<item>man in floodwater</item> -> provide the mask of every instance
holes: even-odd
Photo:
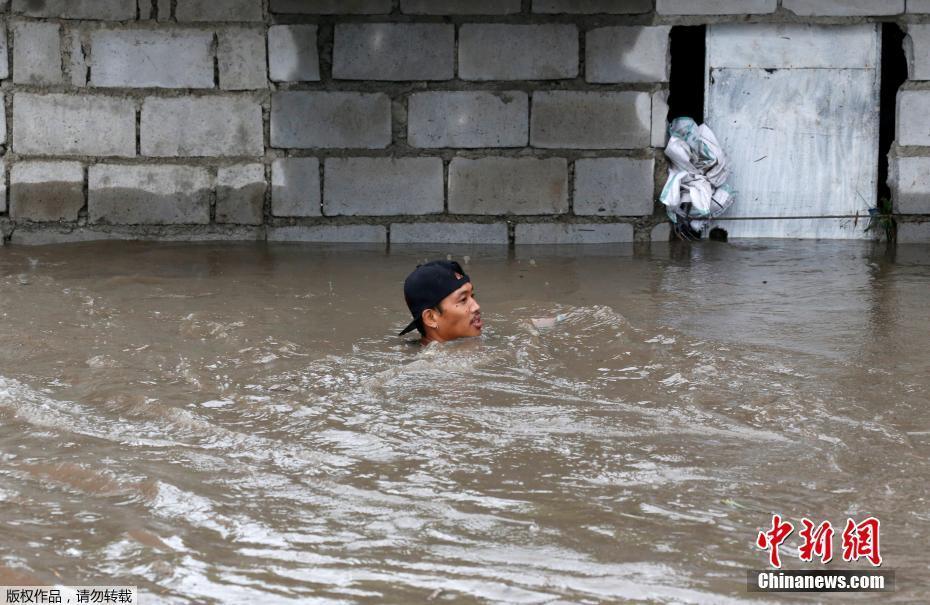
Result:
[[[480,335],[483,325],[478,302],[474,297],[474,287],[458,262],[439,260],[419,265],[404,281],[404,297],[414,320],[400,334],[405,334],[416,328],[421,336],[421,344],[446,341]]]

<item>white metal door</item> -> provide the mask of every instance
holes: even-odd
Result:
[[[705,119],[732,160],[730,183],[737,191],[738,200],[719,223],[735,237],[864,238],[869,207],[875,206],[878,152],[880,32],[876,24],[848,26],[823,26],[792,24],[724,24],[708,26]]]

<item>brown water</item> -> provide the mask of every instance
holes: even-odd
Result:
[[[840,534],[846,518],[880,517],[883,568],[896,570],[898,590],[882,601],[908,603],[930,599],[930,456],[929,247],[901,246],[894,257],[867,243],[783,242],[683,246],[495,249],[399,248],[104,243],[0,250],[0,583],[138,584],[146,603],[616,603],[759,603],[746,592],[746,570],[765,568],[767,555],[753,546],[757,531],[770,525],[772,514],[832,521]],[[419,349],[394,335],[409,320],[401,296],[402,279],[417,262],[451,253],[468,268],[484,311],[486,333],[478,339]],[[769,595],[765,602],[871,602],[875,595]],[[796,560],[797,531],[782,555],[788,568],[821,569]],[[526,319],[561,313],[565,318],[553,328],[535,331]],[[868,567],[842,562],[837,541],[833,568]]]

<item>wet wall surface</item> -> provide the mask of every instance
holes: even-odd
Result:
[[[768,555],[753,545],[775,512],[797,524],[802,516],[838,526],[833,568],[871,569],[867,562],[845,563],[839,557],[839,534],[846,519],[880,518],[883,569],[896,570],[898,589],[883,601],[909,603],[926,599],[930,432],[926,297],[930,280],[930,247],[901,245],[894,254],[864,242],[749,242],[725,244],[572,247],[394,248],[337,246],[102,243],[0,250],[0,584],[138,584],[146,603],[241,603],[580,602],[728,603],[760,601],[746,593],[746,569],[764,569]],[[419,262],[451,254],[473,278],[486,326],[482,337],[423,349],[395,335],[410,320],[401,295],[403,278]],[[764,602],[868,602],[875,595],[769,595]],[[781,550],[785,568],[824,569],[798,560],[796,532]],[[533,328],[530,317],[563,316],[549,329]]]

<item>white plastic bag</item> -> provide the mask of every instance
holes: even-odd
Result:
[[[723,214],[735,201],[734,191],[725,184],[729,174],[729,162],[713,132],[707,125],[697,125],[692,118],[682,117],[672,121],[668,128],[670,137],[665,152],[671,164],[668,179],[660,195],[660,200],[665,206],[672,222],[686,221],[694,231],[703,231],[711,220]]]

